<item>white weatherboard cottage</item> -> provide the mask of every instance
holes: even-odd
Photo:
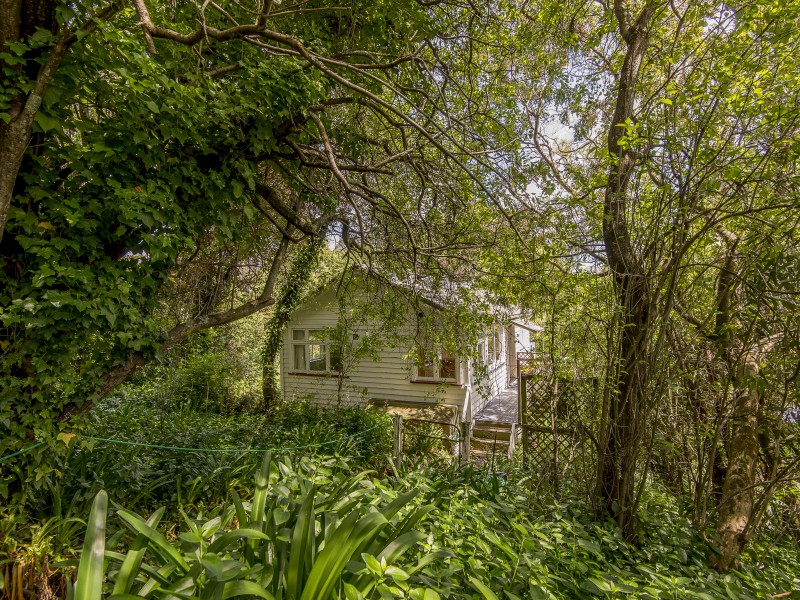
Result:
[[[332,285],[303,303],[294,313],[284,335],[281,359],[281,386],[284,401],[307,399],[316,405],[343,406],[377,404],[400,406],[447,406],[454,421],[471,421],[492,398],[506,392],[517,376],[517,352],[533,351],[533,334],[542,328],[516,317],[499,321],[486,331],[476,348],[478,359],[455,356],[442,349],[426,348],[420,343],[418,318],[424,315],[409,306],[397,327],[390,331],[380,327],[380,323],[360,324],[345,329],[341,325],[336,286]],[[428,300],[422,300],[427,311],[448,310]],[[370,350],[353,359],[354,348],[364,347],[368,338]]]

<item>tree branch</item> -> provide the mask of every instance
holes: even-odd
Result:
[[[285,260],[290,240],[286,237],[282,237],[275,254],[263,289],[259,297],[228,310],[200,316],[185,323],[178,324],[168,331],[157,353],[162,354],[193,334],[202,330],[227,324],[249,316],[275,303],[273,295],[279,272]],[[98,391],[80,405],[72,404],[65,407],[59,417],[60,422],[66,421],[73,417],[82,415],[89,411],[95,402],[104,397],[134,374],[138,369],[152,361],[154,357],[141,352],[130,353],[123,363],[112,368],[102,377]]]

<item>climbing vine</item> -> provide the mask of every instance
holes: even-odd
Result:
[[[263,411],[270,412],[274,406],[277,391],[276,382],[279,367],[277,358],[282,344],[283,334],[293,312],[298,306],[306,293],[313,274],[322,257],[324,249],[324,237],[314,236],[301,246],[292,264],[279,293],[279,297],[271,317],[265,326],[266,336],[263,352]]]

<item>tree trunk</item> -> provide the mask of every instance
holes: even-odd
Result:
[[[651,320],[651,295],[644,267],[633,246],[627,223],[626,205],[628,184],[634,169],[634,157],[629,144],[620,144],[628,126],[634,119],[635,91],[649,38],[649,27],[655,12],[654,4],[647,3],[633,23],[622,0],[615,0],[614,7],[620,33],[627,47],[621,71],[614,113],[608,132],[608,150],[611,162],[605,194],[603,217],[603,238],[609,267],[614,276],[615,297],[621,320],[621,332],[616,361],[610,366],[615,375],[610,381],[611,389],[608,395],[607,420],[602,424],[604,445],[601,449],[598,465],[598,492],[606,510],[610,510],[627,538],[633,538],[635,521],[635,473],[645,420],[649,371],[647,352]]]
[[[740,345],[734,334],[733,315],[736,305],[736,284],[740,277],[738,254],[739,237],[728,230],[720,229],[719,234],[727,248],[723,257],[716,289],[715,324],[712,337],[718,358],[727,366],[729,376],[734,383],[732,414],[730,421],[730,436],[727,442],[727,467],[724,473],[719,500],[719,513],[716,530],[720,543],[721,556],[714,566],[721,571],[729,569],[735,562],[745,543],[745,532],[752,514],[757,461],[759,448],[758,429],[759,394],[751,385],[759,369],[757,357],[751,353],[739,358],[735,355],[735,347]],[[724,400],[719,402],[719,410],[724,410]],[[725,427],[725,420],[720,420],[720,427]]]
[[[33,118],[41,102],[41,95],[28,94],[19,89],[14,79],[30,79],[29,71],[35,63],[30,60],[20,64],[10,65],[0,58],[0,86],[8,93],[16,89],[17,93],[10,99],[4,119],[0,119],[0,240],[2,239],[9,212],[12,195],[23,157],[29,143]],[[36,26],[51,24],[50,30],[54,31],[55,2],[46,3],[42,2],[33,3],[20,0],[0,0],[0,51],[10,52],[10,44],[25,42]]]
[[[617,300],[624,306],[630,306],[624,317],[616,367],[617,375],[613,380],[614,387],[609,395],[605,438],[606,444],[599,465],[599,494],[605,505],[605,509],[610,511],[628,539],[633,539],[635,520],[635,480],[637,460],[644,428],[649,378],[649,362],[647,358],[647,343],[649,331],[649,291],[643,278],[627,278],[618,288]]]
[[[19,171],[30,140],[35,116],[42,102],[43,97],[69,48],[78,39],[77,32],[90,33],[97,29],[97,22],[109,18],[122,7],[118,2],[112,2],[82,26],[62,33],[54,45],[47,49],[27,50],[24,55],[25,63],[9,66],[0,58],[0,89],[7,91],[18,90],[6,110],[7,119],[0,119],[0,240],[2,240]],[[0,51],[7,51],[10,44],[27,41],[39,29],[43,29],[58,34],[56,10],[61,3],[56,0],[0,0]],[[33,83],[30,93],[18,89],[13,80],[23,78]]]
[[[720,542],[721,556],[714,566],[722,572],[735,565],[736,555],[741,552],[746,541],[745,532],[752,515],[759,449],[758,428],[759,394],[755,385],[755,379],[759,371],[759,365],[756,357],[748,354],[739,370],[736,387],[733,397],[733,412],[731,420],[731,435],[728,450],[728,464],[719,507],[719,515],[716,532]]]
[[[725,396],[720,394],[716,399],[717,419],[717,433],[712,449],[715,460],[710,465],[713,494],[719,493],[718,516],[716,532],[720,545],[720,556],[711,561],[718,571],[726,571],[736,564],[738,555],[744,548],[753,516],[755,492],[758,473],[759,450],[763,448],[772,474],[777,467],[777,454],[772,446],[763,414],[757,380],[762,356],[781,339],[781,335],[766,338],[747,349],[747,342],[737,335],[735,317],[738,306],[737,286],[742,277],[738,252],[739,236],[721,227],[718,233],[725,244],[725,252],[720,261],[720,270],[715,292],[714,330],[706,333],[700,325],[699,330],[713,345],[715,360],[709,361],[708,378],[712,389],[717,379],[716,364],[723,364],[733,385],[731,415],[729,421],[724,418]],[[716,447],[716,439],[721,439],[727,451],[727,466],[724,470],[719,463],[720,454]]]
[[[284,263],[290,239],[284,237],[277,248],[263,289],[259,297],[227,310],[204,315],[185,323],[179,324],[170,329],[158,350],[162,354],[192,335],[202,330],[227,324],[249,316],[275,303],[273,294],[279,273]],[[138,351],[129,355],[123,363],[109,369],[100,380],[97,391],[81,403],[73,403],[64,407],[59,416],[59,421],[63,422],[88,412],[96,401],[104,397],[128,379],[140,368],[151,362],[155,357]]]

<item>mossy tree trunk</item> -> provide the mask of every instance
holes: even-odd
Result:
[[[746,542],[746,533],[752,514],[759,453],[758,426],[759,401],[760,397],[756,383],[756,378],[759,372],[758,360],[753,355],[744,358],[737,374],[733,400],[731,423],[731,433],[728,449],[728,464],[722,489],[716,533],[720,541],[721,557],[714,566],[721,571],[725,571],[735,564],[736,557],[742,550]]]

